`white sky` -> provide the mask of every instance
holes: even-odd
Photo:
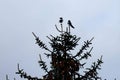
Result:
[[[64,19],[64,24],[66,27],[67,20],[70,19],[75,27],[73,31],[73,33],[82,38],[80,43],[81,43],[85,40],[90,39],[94,36],[95,38],[93,41],[93,46],[94,48],[92,52],[93,57],[92,58],[93,61],[97,60],[103,54],[103,58],[104,64],[102,64],[102,70],[100,71],[100,75],[103,79],[106,78],[109,80],[113,80],[115,78],[120,79],[119,74],[120,76],[120,70],[119,72],[120,64],[120,46],[119,48],[120,42],[120,4],[119,6],[120,2],[119,0],[0,0],[0,80],[5,80],[5,75],[8,74],[11,80],[15,77],[19,80],[21,80],[18,75],[14,74],[17,70],[17,63],[20,63],[21,68],[24,68],[24,71],[34,76],[39,76],[41,77],[44,73],[40,68],[37,62],[39,58],[39,54],[45,53],[44,52],[44,50],[40,50],[38,46],[34,44],[35,42],[32,32],[34,32],[41,38],[39,39],[43,40],[47,45],[48,39],[45,37],[50,35],[51,34],[57,34],[57,32],[55,29],[54,25],[57,24],[58,26],[58,20],[61,15]],[[50,61],[48,60],[42,56],[47,62],[47,63]]]

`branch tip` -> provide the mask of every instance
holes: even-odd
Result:
[[[35,38],[38,38],[33,31],[32,33]]]

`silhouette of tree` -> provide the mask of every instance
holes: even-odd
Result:
[[[61,17],[59,21],[61,30],[60,28],[59,30],[56,24],[55,26],[57,30],[60,34],[57,36],[55,36],[51,35],[46,37],[51,41],[49,43],[52,48],[52,50],[48,49],[48,47],[32,32],[33,36],[34,35],[36,42],[37,45],[41,48],[49,52],[44,54],[46,55],[46,57],[51,59],[50,65],[51,64],[50,70],[48,70],[46,63],[42,60],[41,55],[39,55],[40,59],[38,62],[40,66],[45,72],[46,74],[41,78],[36,77],[32,77],[32,76],[27,74],[27,73],[22,70],[24,69],[20,69],[19,64],[18,65],[18,72],[17,70],[16,74],[19,74],[21,78],[24,78],[28,80],[102,80],[101,77],[98,76],[98,70],[102,69],[101,68],[101,64],[103,63],[102,59],[102,55],[97,61],[92,63],[90,68],[85,68],[86,62],[84,62],[82,61],[89,59],[87,58],[91,57],[91,52],[93,48],[94,47],[90,47],[92,43],[91,43],[94,38],[94,37],[89,40],[85,41],[84,42],[84,43],[80,49],[77,53],[72,54],[72,50],[74,50],[78,44],[78,42],[80,39],[80,37],[78,37],[75,35],[71,34],[71,29],[75,29],[74,28],[70,20],[69,19],[67,24],[68,26],[64,31],[63,26],[63,18]],[[83,71],[81,74],[80,71]]]

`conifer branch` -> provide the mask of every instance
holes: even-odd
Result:
[[[19,74],[21,78],[27,79],[30,80],[43,80],[37,77],[33,77],[29,75],[25,72],[23,71],[24,70],[19,68],[19,64],[17,65],[18,67],[18,72],[17,70],[16,74]]]
[[[87,40],[86,43],[84,40],[84,44],[79,51],[74,57],[74,58],[78,56],[82,56],[80,55],[82,54],[85,49],[86,51],[88,47],[89,49],[90,44],[93,44],[91,42],[94,38],[94,36],[91,40]]]
[[[102,59],[102,55],[101,58],[96,61],[98,62],[93,62],[93,65],[92,63],[91,68],[86,68],[87,71],[84,71],[85,75],[80,78],[84,80],[85,78],[85,80],[89,79],[90,80],[90,79],[101,80],[101,78],[96,75],[98,75],[97,70],[98,70],[102,69],[100,67],[103,62]]]
[[[40,60],[38,62],[40,66],[46,73],[47,74],[43,75],[43,79],[37,77],[33,77],[30,75],[29,75],[21,69],[19,67],[19,63],[17,66],[18,72],[17,70],[16,74],[19,74],[21,78],[24,78],[30,80],[99,80],[102,78],[98,76],[98,72],[97,71],[101,69],[101,64],[103,63],[102,59],[102,55],[101,58],[96,61],[98,62],[93,62],[93,63],[90,68],[84,68],[84,64],[85,66],[86,62],[81,62],[81,60],[86,59],[87,61],[88,57],[91,57],[91,52],[93,48],[93,47],[90,48],[91,43],[94,38],[94,36],[92,39],[85,41],[80,50],[73,56],[72,52],[71,51],[75,49],[75,48],[78,44],[78,42],[80,39],[80,37],[75,36],[77,35],[72,35],[70,30],[71,28],[75,28],[72,24],[70,20],[68,20],[68,27],[66,27],[66,31],[64,30],[63,25],[63,19],[61,16],[59,22],[61,26],[61,29],[58,28],[56,24],[55,26],[57,31],[60,32],[60,35],[56,36],[50,35],[50,37],[47,36],[47,37],[50,41],[49,43],[52,49],[53,49],[52,51],[48,49],[46,45],[32,32],[33,36],[35,37],[36,43],[41,48],[46,50],[50,52],[49,54],[47,53],[43,53],[49,58],[50,56],[51,60],[51,63],[50,61],[51,66],[51,70],[48,71],[48,69],[45,61],[43,61],[40,54],[39,53]],[[82,71],[81,69],[83,69],[83,73],[79,73],[80,69]],[[88,49],[89,47],[89,51]]]
[[[57,25],[55,25],[56,28],[58,32],[62,33],[63,32],[63,28],[61,23],[61,30],[58,29]]]
[[[39,47],[44,49],[50,52],[53,52],[51,51],[47,48],[47,46],[38,38],[40,37],[37,37],[34,33],[33,31],[32,33],[34,36],[36,41],[36,45],[37,43]]]
[[[82,55],[81,55],[79,60],[86,59],[88,59],[88,57],[91,57],[91,54],[90,54],[93,48],[94,47],[92,47],[89,52],[87,52]]]
[[[46,70],[44,71],[48,73],[48,69],[46,64],[45,63],[42,59],[40,54],[39,53],[40,60],[38,62],[43,70]]]

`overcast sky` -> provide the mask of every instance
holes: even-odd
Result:
[[[20,63],[20,67],[25,69],[23,70],[32,76],[36,76],[40,77],[44,75],[44,71],[41,70],[38,63],[37,63],[39,59],[39,54],[44,54],[44,50],[39,49],[39,48],[35,43],[34,36],[33,38],[32,32],[35,32],[40,38],[44,42],[49,46],[47,42],[50,41],[45,37],[51,35],[49,34],[58,35],[58,33],[55,28],[54,26],[55,24],[59,25],[58,23],[59,17],[63,17],[64,19],[64,26],[66,26],[67,20],[71,20],[76,29],[72,30],[72,32],[77,35],[81,37],[80,43],[82,44],[85,40],[93,38],[91,37],[96,37],[93,41],[93,45],[92,45],[94,48],[92,52],[92,57],[91,61],[96,61],[103,54],[103,58],[104,64],[101,65],[102,69],[103,70],[99,71],[99,74],[103,79],[106,78],[109,80],[114,80],[112,79],[117,78],[117,80],[120,80],[120,41],[120,4],[120,0],[0,0],[0,80],[5,80],[5,75],[8,74],[10,79],[11,80],[15,77],[17,80],[21,80],[18,75],[14,74],[17,70],[17,63]],[[42,55],[42,58],[49,63],[49,60],[48,60]]]

